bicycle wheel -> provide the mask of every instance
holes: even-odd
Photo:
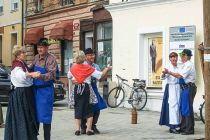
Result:
[[[201,120],[205,125],[205,101],[201,104],[200,109],[200,114]]]
[[[145,89],[141,88],[138,88],[134,90],[131,96],[132,102],[131,104],[133,108],[136,108],[136,110],[142,110],[145,106],[147,102],[147,93]]]
[[[120,87],[116,87],[114,88],[109,92],[108,96],[107,103],[109,107],[114,108],[118,107],[123,101],[125,97],[125,93],[123,89]]]

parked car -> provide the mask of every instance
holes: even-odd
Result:
[[[11,71],[9,68],[4,65],[0,63],[0,102],[2,103],[6,103],[8,102],[8,98],[11,90],[12,90],[13,87],[10,79]],[[55,101],[59,101],[64,99],[65,98],[65,94],[64,83],[58,80],[57,79],[54,83],[54,97]]]

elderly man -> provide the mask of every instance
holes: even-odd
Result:
[[[166,69],[165,72],[166,73],[173,76],[177,78],[179,78],[179,82],[181,86],[182,91],[181,94],[181,108],[182,120],[180,128],[180,132],[184,135],[187,135],[194,134],[194,120],[193,103],[197,88],[195,84],[195,80],[196,74],[194,66],[192,62],[190,61],[192,54],[191,50],[187,49],[184,49],[180,54],[183,64],[180,68],[179,72],[177,73],[172,72]]]
[[[35,92],[36,102],[36,108],[38,127],[40,123],[43,123],[44,135],[44,139],[46,140],[50,140],[51,125],[54,97],[54,89],[53,82],[55,78],[56,72],[56,68],[57,64],[56,62],[56,58],[48,52],[48,48],[49,44],[47,38],[41,38],[38,43],[37,45],[37,49],[38,53],[35,57],[34,61],[33,62],[33,68],[35,72],[38,71],[41,73],[40,77],[36,79],[34,79]]]
[[[93,122],[92,126],[92,130],[93,130],[95,134],[99,134],[101,132],[97,129],[96,124],[97,124],[100,113],[100,110],[107,108],[107,106],[105,102],[100,95],[97,87],[97,81],[99,80],[95,79],[97,78],[91,77],[91,85],[93,89],[96,94],[98,101],[99,102],[95,105],[94,106]],[[97,64],[93,62],[95,61],[95,55],[94,51],[90,48],[87,48],[85,51],[86,59],[85,64],[87,64],[91,66],[95,69],[99,71],[101,71],[101,70]],[[86,130],[86,121],[87,120],[83,119],[81,125],[81,133],[84,134],[85,134]]]

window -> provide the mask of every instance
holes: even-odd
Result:
[[[4,14],[3,13],[3,0],[0,0],[0,15]]]
[[[105,22],[103,23],[99,23],[97,26],[96,33],[97,31],[97,37],[96,46],[97,46],[96,50],[97,54],[96,59],[97,64],[99,64],[100,68],[103,69],[109,65],[112,65],[112,23],[110,22]]]
[[[18,1],[20,0],[11,0],[11,10],[14,11],[18,9]]]
[[[61,6],[62,5],[63,6],[67,5],[74,4],[74,0],[62,0]]]
[[[42,11],[43,9],[43,1],[42,0],[38,0],[37,3],[37,8],[36,6],[37,10],[38,11]]]

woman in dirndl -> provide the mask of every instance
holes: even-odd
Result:
[[[25,57],[26,57],[24,48],[22,47],[15,46],[13,50],[13,54],[15,58],[12,64],[11,79],[12,84],[14,85],[14,89],[11,93],[9,99],[8,107],[7,111],[5,127],[5,131],[4,140],[37,140],[38,131],[37,129],[36,122],[35,105],[35,101],[32,84],[33,86],[33,81],[32,77],[34,78],[40,75],[39,74],[38,72],[29,73],[28,68],[25,62],[24,63]]]
[[[85,60],[85,55],[83,51],[76,51],[74,54],[74,59],[76,63],[76,64],[71,67],[68,76],[71,80],[74,80],[74,84],[73,93],[74,97],[73,98],[75,112],[76,128],[75,135],[80,135],[81,119],[87,119],[87,125],[86,134],[89,135],[94,135],[94,133],[92,129],[92,125],[94,109],[94,104],[98,103],[97,102],[97,98],[91,86],[91,77],[95,77],[95,78],[100,80],[100,79],[104,78],[111,69],[111,67],[106,68],[101,72],[96,70],[92,67],[86,64],[83,64]]]

